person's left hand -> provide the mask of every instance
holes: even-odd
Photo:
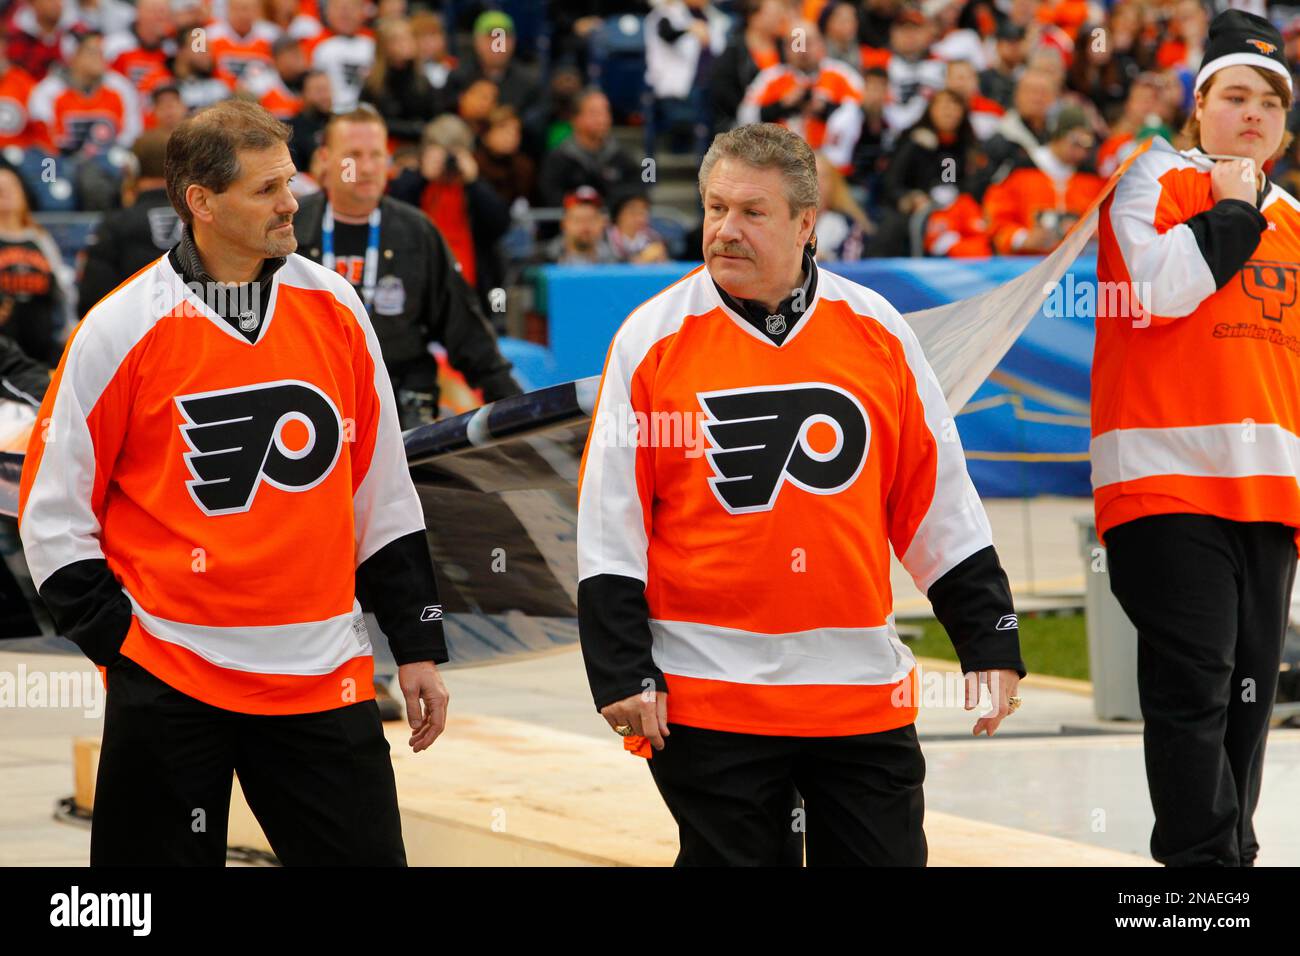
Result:
[[[399,685],[404,697],[408,722],[413,732],[409,740],[413,752],[418,753],[430,746],[445,729],[449,700],[449,694],[434,663],[430,660],[399,665],[398,677]]]
[[[987,685],[993,708],[987,715],[977,719],[972,731],[973,735],[979,735],[982,730],[989,736],[993,735],[1004,718],[1011,713],[1010,698],[1016,695],[1020,675],[1015,670],[1003,669],[965,673],[965,710],[972,710],[979,705],[981,687]]]
[[[479,167],[472,153],[462,147],[454,151],[456,159],[457,169],[462,180],[466,183],[473,183],[479,176]]]

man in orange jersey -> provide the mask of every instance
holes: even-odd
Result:
[[[8,26],[0,22],[0,148],[16,146],[24,148],[36,147],[52,150],[53,146],[42,123],[31,118],[28,111],[28,105],[31,93],[36,84],[32,77],[20,67],[10,62],[7,56]]]
[[[34,581],[61,632],[106,670],[107,704],[91,837],[91,864],[222,864],[233,772],[276,854],[286,864],[405,864],[394,779],[373,690],[373,650],[357,594],[367,598],[394,652],[416,753],[432,744],[444,727],[448,697],[435,665],[448,659],[422,509],[408,471],[393,397],[371,321],[349,282],[295,253],[288,130],[261,107],[232,99],[185,120],[168,140],[164,169],[168,194],[185,227],[179,244],[103,298],[75,329],[41,407],[20,484],[19,528]]]
[[[813,149],[825,153],[835,166],[846,174],[851,171],[851,160],[863,123],[862,102],[864,94],[862,79],[851,66],[827,56],[824,40],[815,24],[804,21],[795,24],[787,41],[787,62],[777,63],[760,72],[749,85],[737,115],[739,123],[776,122],[799,133]]]
[[[914,727],[919,683],[913,656],[896,634],[889,577],[890,544],[946,627],[967,676],[965,706],[970,710],[986,685],[993,705],[973,726],[990,734],[1018,704],[1017,682],[1024,673],[1010,589],[992,544],[990,526],[969,477],[947,402],[911,328],[879,294],[817,268],[809,247],[819,201],[814,153],[798,135],[776,124],[754,124],[718,135],[700,167],[705,263],[634,311],[617,332],[608,353],[580,471],[577,527],[580,639],[596,706],[617,734],[649,738],[650,772],[680,828],[680,864],[798,864],[803,847],[796,792],[805,801],[809,863],[922,865],[928,856],[922,825],[924,764]]]
[[[65,68],[54,69],[32,90],[28,104],[32,118],[44,124],[54,142],[63,153],[86,155],[105,152],[114,145],[129,146],[141,132],[142,124],[138,93],[126,78],[108,69],[103,53],[103,36],[97,33],[86,31],[76,33],[74,52]]]

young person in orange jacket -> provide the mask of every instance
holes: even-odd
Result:
[[[1180,153],[1158,138],[1134,162],[1100,210],[1097,331],[1092,384],[1092,457],[1097,525],[1108,551],[1111,588],[1138,630],[1137,663],[1148,779],[1155,816],[1151,854],[1167,865],[1252,865],[1259,849],[1252,824],[1296,565],[1300,504],[1300,308],[1296,293],[1300,264],[1300,203],[1265,178],[1261,167],[1281,152],[1293,88],[1280,34],[1266,19],[1232,9],[1215,18],[1196,83],[1196,108],[1186,131],[1194,146]]]

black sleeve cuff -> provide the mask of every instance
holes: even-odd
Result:
[[[685,34],[685,30],[678,29],[668,22],[667,17],[662,17],[657,24],[657,34],[663,41],[669,44],[675,44],[679,38]]]
[[[657,690],[667,692],[668,688],[663,674],[654,663],[651,652],[652,642],[648,621],[649,617],[643,582],[626,576],[602,574],[582,580],[578,587],[578,611],[581,648],[596,709],[637,694],[646,689],[645,680],[652,680]]]
[[[442,623],[442,607],[425,533],[416,531],[393,540],[362,562],[356,570],[357,588],[363,602],[368,603],[381,629],[388,638],[395,662],[400,665],[423,661],[443,663],[449,660]]]
[[[40,586],[39,595],[47,607],[60,633],[77,645],[90,660],[99,666],[107,666],[117,659],[133,618],[133,608],[105,559],[84,559],[58,569]]]
[[[967,557],[932,584],[927,595],[937,617],[949,635],[964,672],[999,669],[1013,669],[1023,678],[1026,673],[1021,657],[1017,622],[1008,580],[992,545]]]
[[[1267,227],[1267,220],[1253,204],[1237,199],[1222,199],[1211,208],[1188,219],[1186,224],[1193,232],[1202,256],[1213,274],[1217,288],[1223,288],[1255,252],[1263,232]]]
[[[760,120],[766,123],[779,121],[790,115],[799,112],[800,106],[787,106],[779,100],[760,107]]]
[[[39,407],[51,380],[47,367],[25,354],[17,344],[8,338],[0,338],[0,397]]]

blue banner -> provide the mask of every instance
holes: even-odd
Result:
[[[973,479],[982,496],[1007,497],[1047,494],[1090,496],[1088,403],[1093,334],[1094,255],[1080,256],[1046,297],[1042,308],[987,381],[964,408],[957,420]],[[551,357],[542,380],[528,382],[533,388],[600,374],[611,337],[631,311],[695,267],[696,263],[672,263],[655,266],[542,267],[542,303],[548,318]],[[1040,260],[1035,257],[1008,257],[982,260],[878,259],[826,265],[834,272],[879,292],[903,313],[961,300],[996,287],[1021,274]]]

